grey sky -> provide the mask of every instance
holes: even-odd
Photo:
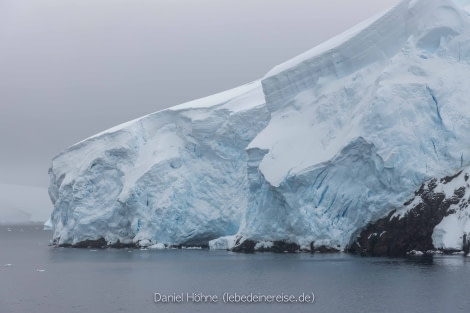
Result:
[[[261,77],[270,69],[392,5],[399,0],[331,0],[325,1],[303,0],[51,0],[0,0],[0,182],[40,186],[48,186],[47,172],[51,158],[65,148],[97,132],[148,113],[237,86]]]

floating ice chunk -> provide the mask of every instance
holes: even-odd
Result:
[[[421,251],[417,250],[412,250],[406,253],[409,255],[417,256],[421,256],[425,254]]]
[[[182,249],[193,250],[199,250],[203,248],[199,246],[191,246],[189,247],[183,246]]]
[[[36,269],[36,272],[45,272],[45,270],[43,269]]]
[[[165,249],[165,245],[162,243],[157,243],[148,247],[149,249],[153,249],[160,250]]]
[[[6,267],[10,267],[14,265],[7,263],[9,264],[5,264],[2,266]]]
[[[140,242],[138,243],[140,247],[147,247],[151,245],[152,245],[151,241],[147,239],[143,239],[145,240],[138,241]]]
[[[44,223],[43,230],[52,230],[52,222],[50,218]]]
[[[227,250],[232,249],[235,245],[236,237],[234,236],[224,236],[219,238],[209,241],[209,246],[210,250]]]

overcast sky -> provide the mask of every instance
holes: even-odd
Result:
[[[241,85],[261,77],[273,67],[309,49],[361,21],[395,4],[397,0],[132,0],[0,0],[0,182],[47,187],[49,179],[47,172],[52,158],[63,149],[89,136],[115,125],[164,108]]]

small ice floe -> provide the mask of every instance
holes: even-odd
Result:
[[[130,253],[133,251],[131,250],[126,251]]]
[[[43,269],[36,269],[36,272],[45,272],[45,270]]]
[[[45,222],[43,226],[43,230],[52,230],[52,223],[51,219],[47,219],[49,220]]]
[[[147,251],[148,249],[144,247],[140,248],[141,251]]]
[[[9,228],[7,228],[7,231],[11,232],[12,230]]]
[[[275,244],[271,241],[260,241],[255,245],[254,250],[267,249],[269,249],[273,247],[274,245]]]
[[[148,247],[149,249],[153,249],[160,250],[165,249],[165,245],[162,243],[157,243]]]
[[[10,267],[13,265],[11,264],[7,263],[9,264],[5,264],[2,266],[6,267]]]
[[[412,251],[408,251],[407,254],[410,255],[417,256],[421,256],[425,254],[421,251],[417,250],[410,250]]]
[[[96,252],[98,250],[94,249],[89,250],[92,252]]]
[[[182,246],[182,249],[193,250],[198,250],[202,249],[202,247],[194,246],[190,246],[188,247],[184,246],[183,248]]]
[[[143,239],[145,240],[140,240],[138,243],[138,244],[140,247],[144,247],[144,248],[152,245],[151,241],[147,239]]]

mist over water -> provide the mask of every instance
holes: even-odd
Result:
[[[52,233],[36,226],[0,226],[0,311],[5,313],[22,312],[193,312],[284,312],[288,311],[299,312],[466,312],[470,309],[469,287],[470,259],[460,255],[402,259],[378,258],[365,258],[342,254],[274,254],[270,253],[240,254],[223,251],[191,250],[87,249],[55,248],[48,246]],[[222,297],[225,292],[232,294],[289,295],[299,296],[303,293],[315,293],[314,304],[262,303],[223,303]],[[154,292],[167,295],[193,293],[217,296],[219,301],[215,303],[196,303],[184,301],[180,303],[154,303]]]

